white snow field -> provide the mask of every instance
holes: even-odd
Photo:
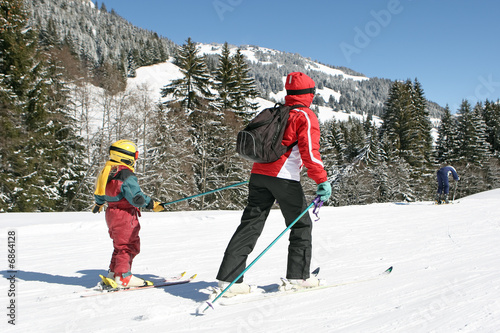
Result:
[[[364,206],[324,207],[320,209],[320,220],[314,223],[313,267],[322,267],[319,276],[331,284],[369,278],[393,266],[393,273],[380,279],[230,306],[216,306],[197,316],[196,310],[208,297],[200,291],[216,284],[215,276],[228,241],[239,222],[242,211],[142,212],[141,252],[134,261],[133,273],[157,281],[184,271],[199,276],[190,284],[82,298],[82,294],[99,281],[98,275],[106,272],[112,250],[112,242],[108,235],[104,215],[87,212],[69,213],[5,213],[0,215],[0,233],[2,260],[0,290],[0,304],[3,312],[0,332],[440,332],[500,332],[500,188],[457,200],[451,205],[434,205],[430,202],[373,204]],[[285,273],[288,235],[284,235],[247,273],[244,281],[263,286],[275,285]],[[272,210],[263,233],[249,261],[253,259],[286,228],[279,210]],[[9,254],[14,264],[9,268]]]

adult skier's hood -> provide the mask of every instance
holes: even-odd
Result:
[[[301,72],[293,72],[287,75],[285,86],[286,91],[287,89],[287,94],[285,97],[285,105],[293,105],[300,104],[309,107],[311,104],[314,97],[315,91],[315,83],[310,77],[305,74]]]

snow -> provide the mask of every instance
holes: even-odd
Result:
[[[127,78],[127,89],[140,89],[147,88],[151,93],[151,99],[155,101],[161,101],[161,90],[173,81],[183,77],[183,75],[178,66],[172,64],[173,58],[165,62],[149,66],[144,66],[136,69],[136,78]]]
[[[321,64],[313,62],[310,62],[306,67],[307,69],[320,71],[330,75],[334,76],[338,75],[343,77],[346,79],[351,79],[355,81],[363,81],[368,80],[368,78],[364,76],[357,76],[346,74],[340,70],[339,69],[335,69]]]
[[[255,53],[259,51],[265,54],[274,55],[279,52],[278,51],[263,47],[246,45],[240,46],[240,51],[248,60],[252,62],[270,63],[272,62],[265,62],[259,61],[255,55]],[[213,55],[216,54],[220,55],[222,51],[223,44],[219,44],[215,43],[209,44],[198,43],[197,46],[198,49],[201,54],[209,54]],[[228,45],[229,47],[231,56],[234,56],[239,48],[232,45]]]
[[[306,59],[303,60],[306,61],[306,69],[319,71],[332,76],[340,76],[346,79],[350,79],[356,81],[362,81],[370,79],[363,76],[357,76],[346,74],[339,69],[332,68],[316,62]],[[351,113],[337,112],[332,110],[331,108],[324,107],[320,109],[319,120],[323,122],[328,120],[335,119],[342,121],[347,120],[350,115],[358,118],[363,119],[362,115]],[[249,61],[254,62],[267,63],[258,60],[255,54],[258,51],[271,55],[275,55],[278,51],[262,47],[246,45],[242,47],[241,52]],[[197,43],[197,48],[201,54],[221,54],[223,45],[214,43],[210,44]],[[327,103],[331,96],[338,102],[340,98],[341,94],[338,92],[328,88],[321,89],[317,89],[317,94],[320,94]],[[274,100],[279,101],[283,101],[287,91],[283,89],[283,90],[276,93],[271,92],[269,95]],[[236,53],[237,47],[233,46],[229,46],[231,55]],[[286,77],[285,75],[282,79],[284,84]],[[268,107],[261,104],[260,108]],[[379,119],[374,122],[380,123]]]
[[[351,79],[355,81],[362,81],[370,79],[364,76],[357,76],[346,74],[339,69],[335,69],[313,61],[306,59],[303,60],[307,62],[306,69],[320,71],[326,74],[334,76],[341,76],[347,79]],[[268,54],[272,56],[280,52],[275,50],[263,47],[254,46],[248,45],[244,45],[240,47],[241,49],[241,53],[246,56],[249,61],[256,62],[267,63],[258,60],[255,56],[255,52],[259,51],[265,54]],[[222,49],[223,45],[214,43],[210,44],[206,44],[198,43],[197,46],[198,49],[201,54],[221,54]],[[234,46],[229,45],[231,55],[235,54],[238,48]]]
[[[367,114],[362,115],[357,113],[351,112],[334,111],[330,107],[318,106],[318,118],[321,123],[328,121],[333,119],[339,121],[347,121],[351,118],[356,118],[362,121],[366,120]],[[376,116],[372,116],[372,121],[376,126],[380,126],[382,124],[382,120]],[[317,106],[313,106],[314,110]]]
[[[172,63],[173,57],[165,62],[154,65],[141,67],[136,70],[136,76],[132,78],[127,78],[127,89],[131,91],[135,90],[148,91],[152,101],[166,101],[161,96],[161,90],[173,81],[182,77],[183,75],[179,68]],[[357,118],[363,121],[367,116],[351,112],[335,111],[329,107],[318,107],[318,118],[320,122],[325,122],[334,119],[338,121],[346,121],[351,117]],[[332,76],[339,75],[344,77],[344,79],[351,79],[355,81],[361,81],[369,79],[363,76],[355,76],[346,74],[339,70],[305,59],[307,62],[307,68],[311,70],[321,71]],[[251,61],[258,62],[255,53],[259,51],[273,55],[279,51],[261,47],[247,45],[242,48],[241,52]],[[200,54],[220,54],[222,49],[223,44],[204,44],[198,43],[197,46],[199,50]],[[339,101],[341,94],[334,90],[325,87],[321,89],[317,89],[317,94],[321,95],[327,103],[331,96],[337,101]],[[274,106],[274,102],[261,98],[256,98],[251,102],[258,102],[258,112],[265,108]],[[283,90],[276,93],[270,93],[270,98],[276,101],[283,102],[286,95],[286,90]],[[378,117],[373,115],[373,122],[379,127],[383,121]],[[230,51],[233,56],[236,53],[237,47],[230,46]],[[437,131],[433,128],[433,137],[437,138]],[[284,84],[287,76],[282,78]],[[102,111],[97,111],[97,115]]]
[[[142,212],[141,252],[134,261],[133,273],[156,281],[186,270],[189,274],[198,273],[197,279],[190,284],[86,298],[79,297],[98,282],[98,275],[106,272],[112,249],[103,215],[87,212],[57,213],[4,213],[0,221],[0,237],[4,255],[0,294],[0,304],[4,314],[0,326],[1,332],[340,332],[496,332],[500,330],[500,262],[498,258],[500,247],[500,227],[499,212],[500,188],[457,200],[453,205],[433,205],[429,202],[372,204],[363,206],[323,207],[320,211],[320,219],[314,226],[313,268],[321,267],[320,277],[331,283],[345,282],[374,276],[393,265],[393,272],[384,278],[315,291],[231,306],[217,306],[196,317],[196,310],[207,297],[200,290],[217,284],[215,278],[226,244],[240,221],[241,211],[218,211]],[[284,235],[246,274],[245,282],[262,285],[276,284],[285,273],[288,235]],[[249,259],[253,260],[285,227],[279,210],[272,210],[264,231]],[[15,297],[8,296],[10,285],[7,264],[7,239],[9,231],[15,232],[16,268]],[[15,326],[8,324],[8,306],[13,299],[16,307]],[[179,210],[186,203],[178,203]]]

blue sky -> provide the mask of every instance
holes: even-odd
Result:
[[[427,98],[443,106],[448,104],[452,112],[456,111],[463,99],[468,99],[473,106],[477,101],[500,99],[500,1],[494,0],[475,1],[455,0],[371,0],[356,1],[350,0],[301,0],[274,1],[270,0],[185,0],[179,1],[157,0],[97,0],[98,6],[104,3],[108,11],[114,9],[118,14],[137,26],[154,31],[180,45],[190,36],[194,42],[211,43],[229,43],[238,46],[248,44],[294,53],[331,65],[348,67],[369,77],[377,77],[395,80],[419,79]]]

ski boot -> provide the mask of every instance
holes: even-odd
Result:
[[[314,277],[310,277],[306,279],[290,279],[288,280],[290,284],[292,289],[296,290],[299,289],[308,288],[312,288],[320,286],[320,281],[318,278]]]
[[[441,196],[442,195],[438,193],[437,195],[436,193],[435,203],[439,205],[440,204],[442,203]]]
[[[223,295],[223,297],[231,297],[242,294],[248,294],[252,292],[252,288],[251,286],[247,284],[242,282],[243,283],[234,283]],[[230,285],[230,282],[222,281],[218,281],[218,286],[220,289],[222,291]]]
[[[114,282],[114,286],[112,285],[113,288],[126,289],[128,288],[149,286],[153,285],[153,282],[145,280],[141,278],[136,277],[136,276],[129,272],[128,273],[120,274],[115,274],[113,282]]]
[[[448,198],[448,194],[444,194],[444,200],[443,200],[445,204],[449,204],[450,203]]]

